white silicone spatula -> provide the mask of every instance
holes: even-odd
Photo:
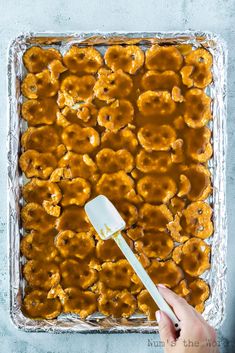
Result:
[[[123,253],[146,288],[158,306],[160,310],[164,311],[171,319],[175,326],[176,330],[180,330],[180,324],[178,319],[170,307],[166,302],[149,276],[130,248],[125,240],[122,235],[121,232],[126,226],[125,222],[122,218],[117,210],[107,197],[100,195],[85,204],[85,211],[91,223],[100,237],[104,240],[106,240],[112,237],[115,241]]]

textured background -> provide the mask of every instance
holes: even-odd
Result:
[[[17,0],[0,0],[1,15],[0,26],[0,167],[0,351],[7,353],[68,353],[81,352],[86,353],[93,352],[104,353],[127,352],[143,353],[162,352],[158,345],[158,335],[150,335],[133,334],[125,335],[86,335],[76,334],[72,335],[34,334],[28,334],[17,330],[10,322],[8,312],[8,270],[6,221],[7,207],[7,177],[6,166],[7,155],[6,140],[8,119],[7,110],[7,83],[6,79],[7,63],[7,50],[9,42],[21,32],[34,31],[113,31],[117,30],[130,31],[150,31],[173,30],[208,30],[220,34],[227,41],[229,49],[228,94],[228,152],[227,175],[227,202],[229,226],[228,251],[228,280],[227,317],[219,333],[222,346],[221,352],[235,352],[235,257],[235,238],[233,233],[235,224],[235,213],[233,209],[235,202],[235,126],[234,122],[235,96],[235,0],[105,0],[50,0]]]

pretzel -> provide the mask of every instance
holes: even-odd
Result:
[[[137,104],[140,112],[144,115],[156,115],[156,114],[164,116],[169,115],[173,113],[176,107],[175,103],[172,99],[171,94],[167,91],[154,91],[148,90],[143,93],[138,97]]]
[[[96,186],[96,190],[97,194],[103,194],[105,195],[112,200],[118,200],[126,195],[133,189],[134,183],[131,177],[127,175],[124,171],[119,171],[119,172],[108,174],[104,173],[99,180]]]
[[[212,154],[212,147],[210,141],[211,136],[211,132],[209,128],[205,126],[197,129],[189,129],[187,130],[187,134],[185,135],[186,147],[186,151],[188,156],[193,160],[197,162],[204,163],[208,161],[211,158]]]
[[[124,220],[126,224],[126,228],[128,228],[132,226],[137,223],[138,217],[138,211],[135,205],[131,204],[130,202],[124,201],[119,201],[116,203],[114,203],[120,214]]]
[[[63,288],[67,288],[75,286],[80,288],[82,289],[86,289],[88,288],[96,282],[98,278],[97,271],[89,267],[89,263],[85,260],[86,261],[82,260],[66,259],[66,260],[62,262],[60,266],[61,278],[61,283]]]
[[[114,100],[114,99],[118,99],[127,97],[130,93],[133,87],[133,83],[129,75],[120,70],[113,72],[109,70],[104,70],[104,69],[99,71],[99,75],[98,79],[95,84],[94,89],[94,93],[97,98],[103,101],[110,102]]]
[[[160,176],[156,179],[155,177],[151,176],[145,176],[139,180],[137,184],[137,190],[139,194],[143,197],[146,202],[155,203],[166,203],[176,194],[177,190],[176,184],[175,183],[173,179],[167,176]]]
[[[173,128],[168,125],[162,125],[158,127],[152,124],[146,124],[146,125],[140,128],[137,135],[139,141],[142,146],[147,152],[156,151],[166,151],[170,150],[171,146],[171,145],[176,139],[176,134]]]
[[[38,319],[44,318],[45,319],[52,319],[58,317],[61,312],[61,304],[59,300],[60,299],[48,299],[47,296],[47,292],[45,291],[38,290],[34,290],[28,294],[24,297],[23,302],[22,310],[25,315],[31,318]]]
[[[187,299],[190,292],[190,291],[187,281],[184,279],[180,281],[177,286],[174,287],[173,290],[176,294],[182,297]]]
[[[56,101],[52,98],[43,98],[45,99],[41,99],[35,100],[33,99],[27,100],[23,102],[21,111],[23,119],[26,120],[29,126],[35,126],[43,124],[50,125],[54,123],[56,119],[56,115],[58,111],[58,106],[57,108]]]
[[[125,47],[123,47],[119,45],[113,45],[108,48],[105,53],[104,58],[107,65],[110,68],[114,71],[121,69],[125,72],[129,73],[130,74],[134,74],[143,66],[144,62],[144,54],[143,52],[138,46],[134,45],[129,45]]]
[[[35,74],[29,73],[26,75],[23,81],[21,86],[22,94],[26,97],[30,99],[45,98],[52,97],[56,95],[58,91],[59,87],[59,81],[55,79],[52,79],[51,75],[49,70],[45,70],[43,71]]]
[[[144,90],[157,91],[159,90],[164,91],[170,91],[176,86],[178,87],[180,84],[180,77],[177,72],[176,74],[174,71],[167,70],[169,71],[160,72],[151,70],[146,72],[143,76],[141,80],[141,84],[144,89]]]
[[[76,205],[71,205],[64,207],[60,217],[56,220],[56,224],[55,225],[57,230],[60,231],[65,230],[69,230],[67,229],[77,232],[86,232],[90,230],[91,230],[91,226],[83,208]]]
[[[138,308],[139,310],[147,315],[148,320],[153,321],[157,320],[156,319],[156,313],[159,309],[157,305],[150,295],[148,291],[145,289],[138,294],[137,298]]]
[[[121,100],[116,100],[110,105],[102,107],[99,111],[98,116],[98,123],[101,127],[102,126],[111,131],[116,132],[127,125],[129,123],[133,120],[134,112],[134,110],[132,104],[128,101],[124,99],[119,99]]]
[[[44,290],[48,290],[59,283],[60,279],[59,269],[57,265],[53,263],[46,262],[42,262],[34,259],[29,261],[24,265],[23,269],[23,273],[27,281],[30,286],[40,288]]]
[[[157,206],[146,203],[140,208],[139,215],[139,224],[143,226],[145,230],[146,229],[155,229],[161,231],[165,231],[166,226],[173,218],[171,213],[167,206],[162,204],[163,205]]]
[[[191,282],[189,285],[190,292],[188,301],[190,304],[190,305],[194,306],[197,311],[201,313],[204,311],[204,302],[208,299],[210,292],[210,290],[208,284],[203,280],[199,278]]]
[[[136,161],[136,168],[145,173],[157,172],[158,173],[165,173],[170,168],[171,164],[171,157],[169,153],[164,151],[156,151],[148,152],[144,150],[139,150],[141,151],[137,154]]]
[[[190,183],[191,187],[189,193],[187,194],[187,198],[191,201],[205,200],[211,193],[212,189],[211,187],[210,174],[209,170],[204,166],[200,164],[193,164],[191,165],[185,169],[184,173],[187,177]]]
[[[59,186],[61,190],[62,194],[61,205],[64,206],[72,205],[74,204],[79,206],[83,206],[89,198],[90,197],[91,189],[90,185],[85,179],[81,178],[75,178],[71,180],[62,180],[59,182]]]
[[[127,260],[122,259],[114,263],[112,262],[105,262],[101,265],[101,269],[99,273],[99,280],[106,286],[111,289],[117,289],[119,290],[127,288],[131,286],[131,277],[133,273],[133,271],[129,264]]]
[[[183,212],[183,214],[185,218],[185,230],[190,234],[199,238],[203,239],[207,238],[211,236],[213,232],[213,225],[211,221],[212,211],[211,207],[206,203],[201,201],[197,201],[199,202],[194,202],[189,205]]]
[[[74,103],[90,98],[93,94],[93,88],[95,84],[95,80],[94,76],[90,75],[79,76],[73,75],[69,75],[64,78],[61,83],[60,88],[62,94],[63,94]],[[71,105],[69,104],[64,104],[67,105]]]
[[[156,260],[152,260],[150,267],[147,269],[148,273],[155,284],[161,283],[171,288],[175,287],[183,278],[184,277],[182,269],[178,266],[176,264],[173,260],[169,260],[162,262],[160,262]]]
[[[112,173],[117,172],[120,170],[122,170],[128,173],[129,171],[130,173],[134,166],[134,160],[131,154],[131,153],[124,149],[122,149],[117,151],[113,151],[113,150],[108,148],[104,148],[97,153],[96,157],[97,165],[101,172],[106,173]]]
[[[135,249],[139,252],[143,251],[149,258],[155,258],[163,260],[164,259],[168,257],[172,251],[174,247],[174,243],[170,236],[167,234],[163,232],[155,231],[151,230],[149,231],[145,231],[144,233],[144,237],[139,240],[138,239],[135,243]]]
[[[91,177],[97,170],[96,164],[93,161],[87,154],[79,154],[72,152],[68,152],[59,160],[58,165],[59,167],[67,170],[69,174],[69,178],[75,178],[79,177],[87,179]]]
[[[167,224],[167,228],[170,232],[171,237],[177,242],[179,243],[183,243],[187,240],[189,239],[189,235],[184,232],[182,227],[181,222],[180,224],[182,214],[179,212],[177,212],[173,220]]]
[[[102,134],[101,139],[101,144],[103,148],[110,148],[116,151],[122,149],[123,147],[132,153],[135,152],[138,145],[138,141],[133,131],[130,129],[126,127],[116,132],[110,131],[106,131]]]
[[[58,252],[54,244],[54,237],[55,233],[54,230],[46,232],[42,232],[41,230],[31,230],[30,233],[25,234],[22,238],[20,244],[20,249],[22,254],[28,259],[36,259],[40,257],[43,253],[43,258],[47,261],[54,261],[58,254]]]
[[[135,241],[143,237],[144,236],[144,232],[143,227],[139,226],[138,226],[134,224],[135,225],[133,225],[128,229],[127,229],[126,233],[129,238],[134,241]]]
[[[106,290],[102,292],[98,299],[98,306],[99,312],[100,312],[105,315],[114,317],[115,318],[124,317],[128,317],[130,316],[135,312],[136,308],[136,301],[134,296],[129,292],[127,290],[117,291],[106,289]]]
[[[44,200],[50,201],[54,205],[58,204],[61,199],[62,195],[61,196],[61,191],[57,184],[51,182],[47,180],[43,180],[35,178],[32,178],[28,183],[23,186],[23,190],[22,191],[24,199],[28,202],[35,202],[39,204],[42,204]]]
[[[71,124],[65,128],[61,135],[63,143],[64,143],[68,151],[71,151],[83,154],[84,153],[89,153],[93,151],[100,143],[100,139],[99,134],[96,130],[91,127],[89,127],[83,128],[76,124]]]
[[[50,126],[42,126],[40,127],[31,127],[26,130],[27,131],[23,133],[21,140],[22,147],[26,150],[35,150],[39,152],[51,152],[55,151],[59,143],[59,136],[55,128]]]
[[[43,179],[47,179],[55,168],[57,164],[57,161],[55,157],[50,153],[40,153],[34,150],[27,150],[26,152],[22,153],[19,160],[19,164],[21,169],[25,174],[27,178],[36,177]]]
[[[48,215],[42,206],[38,204],[32,202],[27,204],[22,208],[21,212],[21,216],[23,224],[23,227],[27,230],[32,230],[32,229],[40,231],[41,230],[45,231],[45,232],[50,230],[54,227],[55,223],[55,218],[49,215]]]
[[[74,45],[70,47],[70,48],[65,54],[63,58],[63,60],[70,72],[75,73],[81,73],[92,74],[96,73],[103,63],[103,60],[99,52],[95,48],[91,47],[78,47]]]
[[[186,65],[181,70],[182,80],[185,85],[189,87],[193,87],[192,86],[200,88],[204,88],[210,84],[212,80],[211,65],[212,67],[212,55],[206,50],[202,48],[199,48],[193,51],[192,51],[187,55],[185,57],[185,61]]]
[[[97,296],[93,293],[90,291],[83,291],[79,289],[74,287],[69,287],[71,288],[66,288],[64,291],[66,296],[64,302],[63,309],[65,313],[74,313],[80,315],[80,319],[84,319],[88,316],[97,311]]]
[[[38,73],[42,71],[47,68],[50,63],[54,60],[58,60],[61,61],[62,57],[58,50],[57,50],[53,48],[45,49],[35,46],[32,47],[26,50],[23,56],[23,61],[26,68],[29,72],[34,73]]]
[[[206,244],[203,240],[196,238],[191,238],[182,245],[180,245],[174,249],[172,257],[175,262],[188,274],[194,277],[199,276],[203,273],[210,268],[210,264],[209,260],[210,256],[210,246]]]
[[[148,70],[154,70],[164,71],[168,70],[177,71],[181,68],[183,62],[183,58],[180,52],[176,47],[172,46],[166,46],[153,45],[151,48],[146,51],[146,59],[145,64]]]
[[[211,98],[203,91],[197,88],[194,88],[187,90],[185,94],[185,111],[183,116],[186,123],[189,127],[195,128],[199,128],[205,126],[212,117],[210,106],[211,104]]]

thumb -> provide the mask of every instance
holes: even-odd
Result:
[[[169,317],[162,311],[158,311],[156,312],[156,316],[159,326],[159,332],[161,340],[165,343],[165,346],[171,346],[171,343],[175,341],[176,339],[176,332],[173,324]]]

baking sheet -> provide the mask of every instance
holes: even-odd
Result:
[[[211,269],[200,276],[209,283],[211,291],[210,298],[206,301],[203,316],[213,327],[218,328],[222,323],[225,317],[226,279],[226,269],[227,225],[225,194],[226,125],[226,94],[227,50],[224,41],[219,37],[211,33],[186,31],[188,32],[122,33],[34,33],[22,34],[12,41],[9,48],[8,75],[9,117],[8,154],[8,222],[10,281],[10,315],[14,324],[19,328],[28,331],[75,332],[145,332],[149,333],[156,332],[157,323],[147,321],[145,315],[134,315],[128,319],[113,319],[105,317],[98,313],[92,315],[85,320],[81,320],[77,315],[62,314],[57,319],[49,320],[33,320],[24,316],[21,311],[21,304],[24,293],[24,282],[21,269],[24,260],[20,253],[20,238],[23,232],[20,220],[20,208],[23,202],[20,190],[23,183],[23,176],[18,167],[18,160],[20,152],[20,135],[25,128],[25,124],[20,117],[20,105],[23,99],[20,92],[20,83],[25,73],[22,58],[24,51],[32,45],[40,45],[44,47],[53,47],[59,49],[62,54],[73,44],[94,45],[103,53],[108,44],[138,44],[144,49],[155,43],[168,44],[192,44],[195,48],[201,46],[210,51],[213,56],[213,75],[214,81],[206,91],[212,98],[212,109],[213,119],[209,125],[213,136],[212,140],[214,154],[209,163],[209,168],[212,174],[213,194],[209,200],[213,205],[214,235],[205,241],[212,246],[211,259]]]

